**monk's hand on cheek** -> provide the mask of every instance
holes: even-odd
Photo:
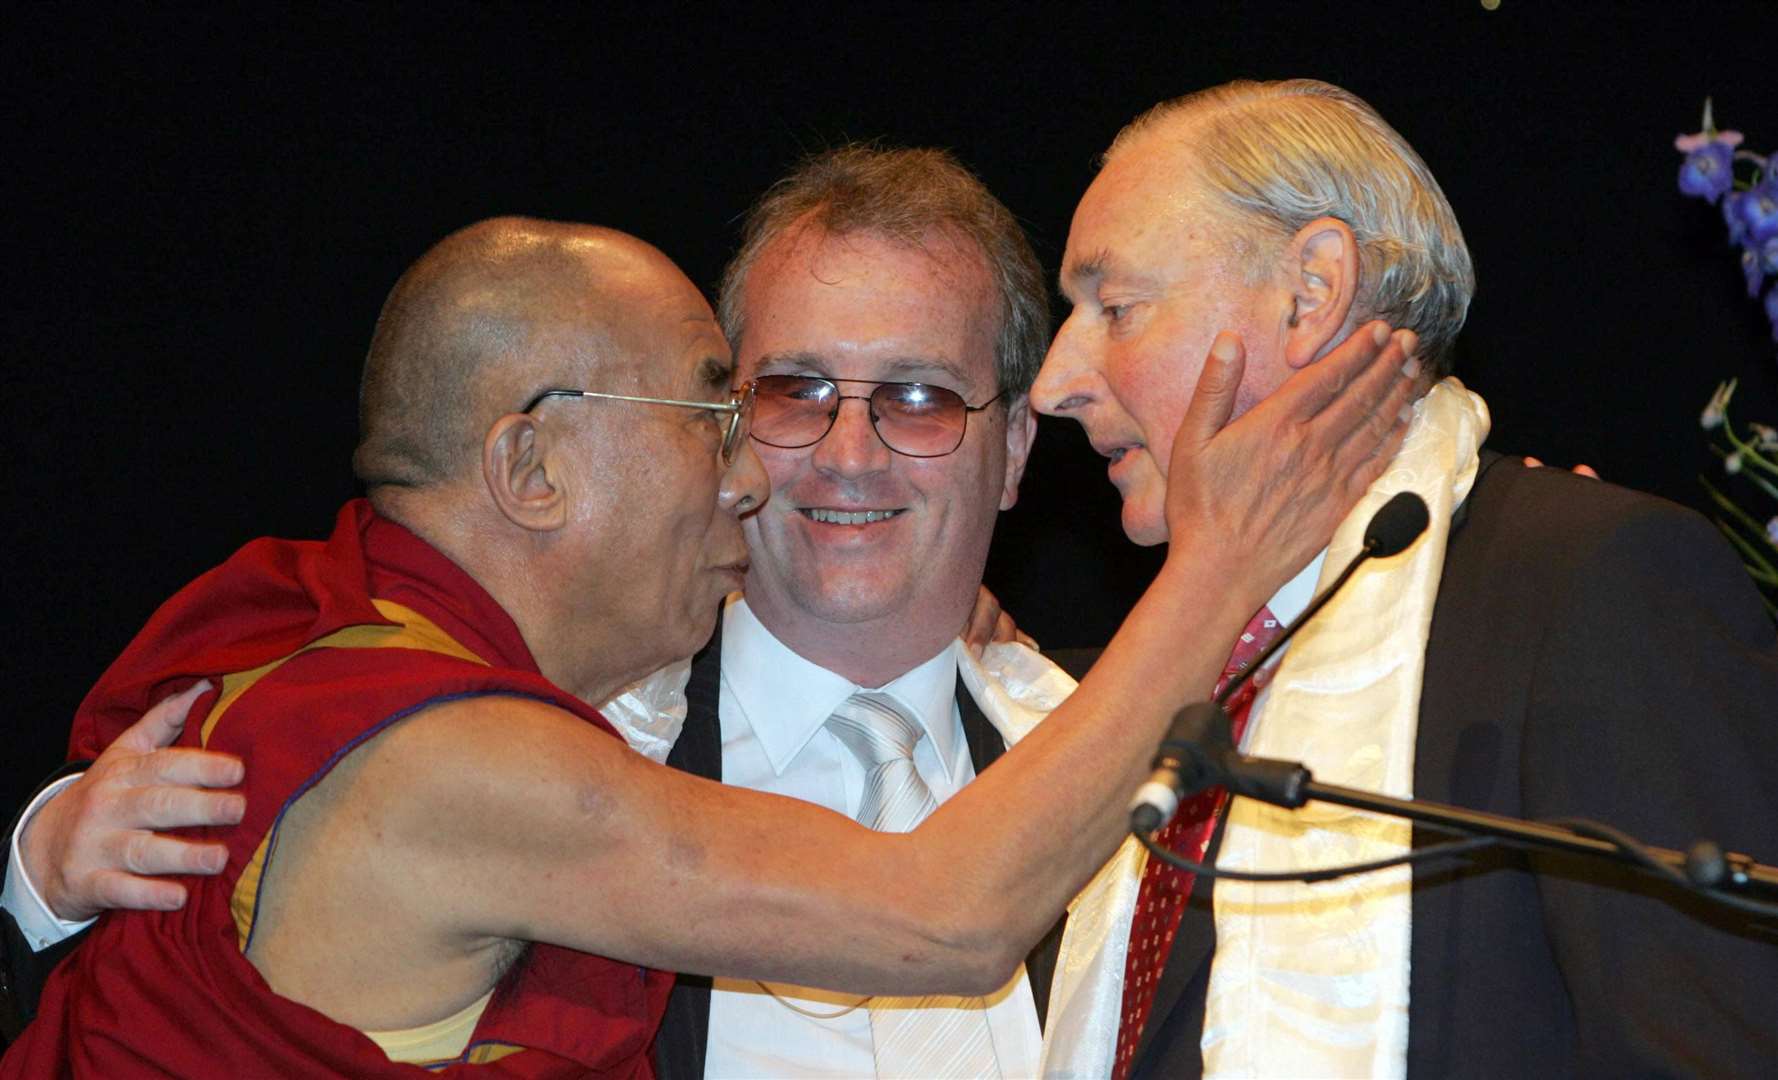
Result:
[[[1167,518],[1174,551],[1188,558],[1209,558],[1240,576],[1262,602],[1326,545],[1335,527],[1390,461],[1401,442],[1419,385],[1414,335],[1376,322],[1361,327],[1324,357],[1293,374],[1280,388],[1240,417],[1231,420],[1245,363],[1241,340],[1227,332],[1217,336],[1175,440],[1170,461]]]

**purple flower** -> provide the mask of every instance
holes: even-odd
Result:
[[[1778,234],[1778,177],[1768,176],[1759,186],[1747,192],[1738,202],[1739,215],[1745,227],[1743,241],[1757,247]]]
[[[1758,250],[1759,259],[1763,273],[1770,275],[1778,275],[1778,232],[1764,241]]]
[[[1741,191],[1728,192],[1721,204],[1722,214],[1728,230],[1728,241],[1731,246],[1743,244],[1746,234],[1746,225],[1743,218],[1741,206],[1746,201],[1748,193]]]
[[[1714,204],[1733,184],[1732,161],[1732,146],[1722,142],[1712,141],[1688,154],[1679,172],[1678,188],[1683,194],[1703,198]]]
[[[1766,523],[1766,532],[1769,539],[1773,545],[1778,546],[1778,516],[1775,516]]]
[[[1707,99],[1702,121],[1705,130],[1693,134],[1677,136],[1674,142],[1676,149],[1689,154],[1714,143],[1720,143],[1732,149],[1740,145],[1744,138],[1741,132],[1733,130],[1714,130],[1710,100]]]
[[[1742,249],[1741,258],[1741,263],[1747,287],[1747,294],[1750,298],[1758,296],[1764,275],[1760,263],[1760,259],[1751,247]]]

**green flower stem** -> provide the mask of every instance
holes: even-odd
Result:
[[[1778,587],[1778,572],[1765,572],[1757,564],[1743,560],[1744,571],[1757,583],[1766,588]],[[1738,550],[1751,557],[1757,557],[1755,552],[1745,539],[1741,537],[1719,518],[1717,522],[1719,528]]]
[[[1756,446],[1743,440],[1735,434],[1733,425],[1725,415],[1722,427],[1724,435],[1742,456],[1744,465],[1752,464],[1778,477],[1778,465],[1766,459],[1760,452]]]
[[[1747,569],[1755,578],[1769,585],[1778,585],[1778,570],[1769,554],[1740,535],[1719,517],[1718,526],[1750,562]],[[1701,476],[1700,481],[1717,506],[1761,540],[1765,548],[1771,548],[1763,527],[1733,501]],[[1773,549],[1771,554],[1778,554],[1778,549]]]

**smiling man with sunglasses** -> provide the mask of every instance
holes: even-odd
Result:
[[[741,376],[757,388],[752,436],[771,482],[772,496],[744,525],[752,560],[744,597],[730,602],[716,644],[694,664],[693,683],[718,689],[693,696],[675,760],[728,783],[804,798],[880,828],[908,829],[1000,755],[1018,718],[994,707],[991,675],[956,641],[977,593],[998,510],[1013,505],[1035,424],[1024,398],[1048,338],[1047,289],[1034,255],[1013,217],[948,154],[927,150],[880,150],[853,146],[815,156],[775,185],[750,212],[742,247],[725,275],[719,307]],[[996,993],[976,998],[873,998],[749,980],[681,981],[657,1044],[665,1077],[795,1075],[1032,1074],[1040,1052],[1039,1011],[1048,976],[1019,973]],[[871,769],[846,726],[833,720],[860,691],[881,691],[908,725],[898,760],[923,807],[891,820],[878,814]],[[1073,681],[1029,654],[1020,692],[1071,688]]]

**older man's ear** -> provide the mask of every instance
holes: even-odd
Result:
[[[1350,320],[1359,283],[1357,243],[1350,227],[1338,218],[1324,217],[1315,219],[1297,231],[1285,248],[1282,271],[1290,294],[1288,310],[1284,314],[1284,359],[1292,369],[1305,367],[1323,355],[1351,331]]]
[[[536,532],[547,532],[561,528],[567,521],[569,510],[565,492],[551,475],[544,451],[544,441],[535,418],[527,414],[514,413],[503,416],[495,422],[484,438],[482,458],[482,477],[492,502],[508,520],[522,528]]]

